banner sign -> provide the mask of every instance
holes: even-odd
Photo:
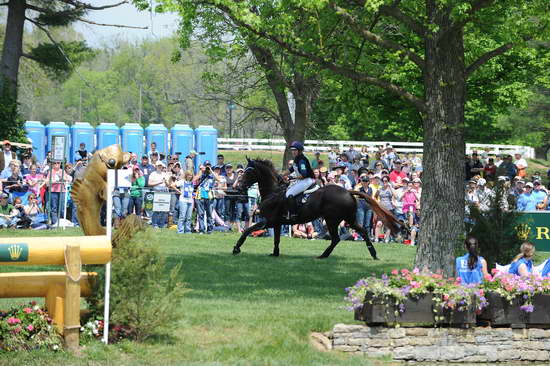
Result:
[[[62,162],[65,160],[66,152],[66,136],[52,136],[52,143],[53,147],[52,152],[52,160],[56,162]]]
[[[28,262],[28,257],[29,251],[27,243],[16,243],[4,244],[0,243],[0,262]]]
[[[521,238],[527,241],[531,241],[536,246],[536,250],[541,251],[546,251],[550,252],[550,211],[531,211],[522,213],[520,220],[521,224],[526,225],[518,230]]]
[[[169,192],[154,192],[153,207],[153,211],[156,212],[168,212],[170,211],[170,207],[171,195]]]
[[[145,211],[153,211],[154,192],[146,192],[144,195],[144,206],[143,206]]]

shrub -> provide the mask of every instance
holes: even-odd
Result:
[[[475,236],[478,240],[480,253],[486,260],[489,268],[494,268],[495,263],[504,264],[510,263],[516,254],[518,254],[522,241],[517,234],[516,228],[519,223],[520,214],[516,211],[509,209],[513,206],[508,202],[508,193],[505,185],[498,183],[494,189],[494,193],[490,198],[489,210],[485,211],[481,211],[475,206],[470,207],[470,217],[473,221],[469,234]]]
[[[129,338],[141,341],[151,336],[176,326],[181,317],[180,303],[185,290],[183,285],[178,279],[182,268],[178,264],[167,273],[165,260],[154,246],[149,231],[137,234],[133,239],[125,241],[119,241],[113,252],[110,295],[111,303],[111,313],[110,338],[114,341],[124,338]],[[93,297],[87,299],[90,305],[91,316],[101,320],[103,314],[104,282],[102,272]]]
[[[14,351],[44,349],[57,350],[61,348],[61,339],[52,323],[51,317],[34,302],[13,308],[7,312],[0,312],[0,350],[5,351]]]

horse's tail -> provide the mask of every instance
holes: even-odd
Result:
[[[370,196],[363,192],[351,190],[348,190],[350,194],[359,196],[367,201],[369,205],[385,225],[385,226],[389,228],[393,235],[398,235],[401,224],[399,221],[391,212],[379,205],[377,201]]]

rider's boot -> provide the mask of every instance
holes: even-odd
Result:
[[[295,198],[293,195],[291,195],[287,197],[286,201],[288,212],[287,219],[291,221],[293,221],[297,220],[298,216]]]

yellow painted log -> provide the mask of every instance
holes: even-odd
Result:
[[[76,245],[80,245],[82,264],[105,264],[110,261],[112,249],[110,239],[106,236],[80,236],[78,237],[29,237],[7,238],[0,238],[0,263],[14,265],[65,265],[65,259],[64,251],[66,246],[70,244]]]
[[[37,297],[50,297],[51,301],[55,301],[55,296],[60,296],[64,297],[66,276],[66,272],[15,272],[11,273],[0,273],[0,298]],[[90,282],[98,275],[94,272],[81,272],[80,293],[82,297],[89,297],[92,293],[92,287]],[[54,305],[50,302],[46,301],[47,306]]]

